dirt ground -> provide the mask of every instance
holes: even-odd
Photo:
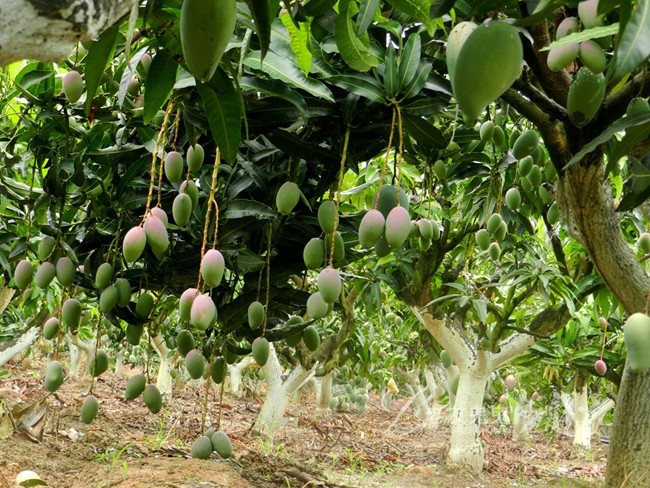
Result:
[[[17,473],[27,469],[36,471],[50,487],[61,488],[117,487],[122,488],[259,488],[284,487],[489,488],[539,486],[568,487],[596,487],[601,485],[605,462],[605,446],[597,446],[589,455],[576,456],[571,449],[571,438],[561,437],[551,443],[539,433],[527,442],[514,442],[509,435],[487,425],[483,433],[486,451],[486,469],[480,477],[469,478],[446,472],[443,463],[450,431],[444,425],[434,432],[424,430],[410,412],[402,412],[402,403],[395,401],[390,413],[380,408],[378,398],[372,395],[366,412],[317,416],[313,406],[312,392],[306,391],[299,405],[290,406],[284,424],[271,441],[264,441],[250,433],[262,402],[258,397],[239,400],[226,397],[222,404],[221,428],[229,434],[235,452],[229,460],[221,460],[216,453],[207,461],[189,458],[191,444],[201,431],[205,388],[191,385],[181,391],[156,415],[150,414],[140,399],[128,403],[122,397],[127,378],[103,374],[92,391],[100,401],[100,415],[89,427],[79,420],[79,411],[91,380],[67,380],[57,393],[47,396],[38,371],[9,364],[0,378],[0,488],[12,487]],[[216,425],[219,414],[218,392],[213,388],[209,396],[205,426]]]

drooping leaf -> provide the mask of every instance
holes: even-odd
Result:
[[[274,17],[271,13],[270,9],[269,0],[245,0],[248,6],[254,21],[256,31],[260,44],[261,57],[264,58],[268,50],[270,44],[271,30],[271,24]]]
[[[402,115],[405,127],[407,133],[420,144],[441,148],[446,147],[447,142],[441,131],[428,121],[421,117],[411,115],[407,113],[403,113]]]
[[[335,41],[342,58],[352,69],[363,72],[366,72],[379,65],[379,60],[369,49],[370,42],[368,34],[358,35],[355,29],[355,25],[352,19],[352,14],[351,10],[347,9],[344,11],[340,12],[335,23]]]
[[[593,151],[602,144],[606,143],[617,133],[625,130],[630,127],[635,127],[650,122],[650,113],[646,112],[640,112],[630,116],[626,116],[616,122],[608,127],[599,135],[583,146],[581,150],[572,157],[566,165],[565,169],[569,168],[583,159],[585,155]]]
[[[398,74],[399,76],[399,69],[397,61],[397,56],[393,45],[389,44],[385,55],[383,79],[384,85],[384,89],[388,98],[393,98],[398,92],[400,88]]]
[[[421,60],[419,64],[419,68],[417,71],[417,76],[405,87],[403,99],[406,100],[415,96],[420,92],[425,85],[430,74],[432,69],[432,65],[431,62]]]
[[[118,106],[122,107],[130,84],[135,74],[137,66],[141,59],[143,54],[149,49],[146,45],[133,55],[125,66],[121,78],[117,96],[118,102]]]
[[[635,158],[629,157],[630,167],[630,176],[624,185],[624,193],[617,210],[620,212],[632,210],[640,205],[650,197],[650,168],[647,166],[650,165],[650,158],[646,158],[643,162]]]
[[[235,162],[241,139],[241,110],[239,98],[229,78],[223,72],[218,71],[210,82],[223,91],[218,92],[206,84],[197,84],[198,91],[203,101],[211,132],[224,159],[231,164]]]
[[[420,34],[416,33],[410,35],[407,40],[404,47],[399,56],[399,66],[398,83],[401,90],[412,82],[417,73],[421,54],[421,39]]]
[[[307,114],[307,107],[304,99],[301,95],[284,84],[276,81],[249,76],[245,76],[240,79],[239,85],[243,90],[251,90],[266,96],[281,98],[291,103],[305,115]]]
[[[619,29],[619,23],[615,23],[610,25],[595,27],[578,32],[575,32],[553,42],[539,51],[547,51],[554,48],[585,41],[609,36],[617,34]]]
[[[620,32],[613,60],[608,69],[607,76],[608,80],[617,80],[633,70],[650,57],[650,0],[639,0],[629,19]]]
[[[227,207],[223,213],[221,214],[224,219],[237,219],[247,217],[254,217],[261,220],[267,220],[275,218],[278,214],[272,209],[263,203],[252,200],[242,199],[237,199],[229,202]]]
[[[255,69],[260,69],[274,79],[287,83],[292,86],[306,91],[314,96],[325,99],[329,101],[333,101],[333,97],[329,89],[321,82],[312,78],[307,77],[295,64],[292,60],[285,57],[281,57],[274,53],[269,51],[262,61],[260,58],[260,52],[252,52],[246,55],[244,62],[245,65]]]
[[[143,115],[143,119],[145,124],[150,122],[169,97],[175,84],[178,68],[178,64],[173,58],[167,50],[159,50],[153,58],[145,84]]]
[[[455,0],[433,0],[430,10],[430,17],[433,19],[440,17],[449,12],[454,5]]]
[[[358,95],[377,103],[383,104],[385,101],[384,92],[376,79],[369,75],[358,73],[350,73],[352,74],[339,75],[328,78],[328,81],[350,92]]]
[[[325,14],[329,10],[337,4],[337,0],[309,0],[304,4],[303,8],[305,16],[316,17]]]
[[[357,31],[359,35],[363,35],[365,33],[375,17],[381,0],[361,0],[359,7],[359,12],[357,16],[356,25]]]
[[[290,45],[296,60],[297,64],[304,73],[308,74],[310,70],[312,61],[312,55],[308,48],[310,36],[308,28],[309,24],[307,23],[299,23],[299,27],[297,27],[289,13],[284,13],[281,17],[282,22],[290,36]]]
[[[87,97],[85,103],[85,110],[86,116],[90,114],[93,101],[106,67],[114,52],[116,39],[119,28],[117,24],[104,32],[97,41],[93,42],[85,59],[85,75],[86,91]]]

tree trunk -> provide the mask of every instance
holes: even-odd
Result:
[[[316,390],[317,394],[317,410],[321,413],[325,413],[329,411],[329,405],[332,398],[332,393],[333,377],[332,370],[319,379]]]
[[[242,398],[244,395],[242,379],[243,371],[256,362],[251,356],[246,356],[236,363],[228,365],[229,377],[230,393],[236,398]]]
[[[149,339],[159,358],[160,362],[157,377],[156,385],[161,394],[169,399],[172,397],[172,385],[173,379],[171,375],[171,371],[174,363],[174,356],[169,357],[169,350],[166,345],[164,339],[160,333],[159,333]]]
[[[97,38],[105,30],[130,11],[137,2],[136,0],[0,0],[0,65],[4,65],[16,60],[25,59],[35,59],[46,62],[59,61],[68,57],[77,42]]]
[[[15,356],[23,352],[30,347],[35,340],[39,337],[39,329],[35,327],[32,327],[21,335],[2,345],[2,349],[0,351],[0,368]]]
[[[122,349],[117,353],[116,358],[115,367],[114,372],[117,377],[122,376],[123,372],[124,358],[124,350]]]
[[[405,373],[407,381],[407,388],[413,399],[413,403],[415,407],[416,417],[422,420],[423,427],[428,430],[434,430],[437,428],[439,421],[439,414],[436,416],[430,406],[424,391],[421,385],[416,370]]]
[[[574,417],[574,437],[573,446],[588,450],[591,448],[591,424],[588,403],[588,390],[586,381],[580,382],[580,385],[577,379],[573,393]]]
[[[465,473],[478,474],[483,470],[484,455],[480,431],[483,409],[483,400],[489,372],[485,367],[481,368],[476,365],[470,368],[461,369],[459,383],[451,419],[451,433],[450,448],[447,460],[447,466],[454,470],[460,471]]]
[[[269,358],[263,369],[268,387],[268,391],[267,396],[262,407],[254,428],[255,434],[267,438],[271,438],[275,432],[280,426],[289,403],[289,399],[292,393],[302,385],[304,381],[308,378],[311,372],[310,370],[306,370],[300,365],[296,366],[288,375],[286,379],[282,382],[282,369],[274,348],[271,344]]]
[[[75,378],[79,377],[81,369],[83,355],[85,354],[87,360],[87,364],[90,364],[90,358],[92,354],[91,346],[76,335],[68,331],[67,335],[68,339],[68,343],[70,350],[70,376]]]
[[[647,488],[650,484],[650,442],[648,438],[650,434],[650,406],[648,400],[648,392],[650,392],[650,371],[636,372],[629,369],[626,364],[621,385],[618,396],[612,434],[610,441],[606,472],[606,488]]]
[[[521,441],[530,439],[530,430],[537,422],[532,405],[532,401],[526,398],[516,401],[513,414],[513,440]]]

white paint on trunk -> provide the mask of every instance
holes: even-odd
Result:
[[[0,352],[0,368],[14,357],[21,354],[30,347],[39,336],[39,329],[35,327],[32,327],[21,335],[13,344]]]
[[[175,355],[170,355],[163,336],[158,332],[154,337],[150,337],[150,341],[159,358],[160,362],[157,377],[156,385],[161,394],[169,400],[172,396],[172,386],[173,380],[171,373],[174,363]]]
[[[124,350],[122,349],[117,353],[116,358],[115,367],[114,371],[116,376],[118,376],[118,377],[123,375],[124,355]]]
[[[538,421],[538,417],[535,413],[532,400],[527,399],[523,399],[515,403],[513,415],[513,439],[519,441],[530,439],[530,430],[535,427]]]
[[[0,287],[0,314],[2,314],[7,307],[11,301],[15,293],[15,289],[10,288],[6,287]]]
[[[244,396],[244,392],[242,379],[244,370],[255,363],[255,360],[250,356],[246,356],[239,361],[238,363],[228,364],[230,393],[235,397],[240,399]]]
[[[271,438],[280,426],[289,403],[289,399],[293,392],[301,386],[305,380],[309,378],[311,370],[305,370],[300,364],[288,373],[286,379],[282,380],[282,369],[273,345],[271,343],[269,358],[266,364],[262,369],[268,386],[268,392],[255,425],[254,430],[256,434],[266,438]]]
[[[574,424],[574,437],[573,446],[589,450],[591,446],[591,426],[588,403],[588,396],[586,380],[582,386],[574,388],[573,395],[573,406],[574,414],[573,418]]]
[[[16,60],[25,59],[35,59],[46,62],[58,61],[68,57],[77,42],[90,39],[95,39],[105,30],[130,11],[137,0],[0,0],[0,65],[4,65]]]
[[[68,343],[70,351],[70,376],[75,378],[79,377],[81,370],[83,356],[85,355],[87,359],[87,364],[91,364],[89,359],[92,354],[91,345],[78,337],[79,336],[68,331],[67,334]]]
[[[451,433],[450,448],[447,460],[447,466],[451,469],[471,474],[479,474],[483,469],[484,455],[480,432],[483,410],[483,400],[489,372],[485,367],[481,368],[476,364],[471,368],[460,369],[459,384],[451,418]]]
[[[317,386],[316,387],[316,397],[317,411],[322,414],[329,412],[329,405],[332,397],[333,374],[331,371],[321,377],[316,379]]]
[[[439,410],[438,413],[437,418],[429,404],[425,392],[420,383],[417,371],[413,370],[405,374],[407,381],[407,389],[412,396],[415,409],[415,416],[422,420],[422,425],[424,429],[430,430],[434,430],[438,427],[439,419]]]

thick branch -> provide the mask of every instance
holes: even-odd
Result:
[[[650,69],[645,69],[630,80],[619,90],[608,96],[604,101],[598,113],[596,118],[592,123],[600,132],[624,115],[628,105],[631,100],[636,97],[646,97],[650,95]]]

